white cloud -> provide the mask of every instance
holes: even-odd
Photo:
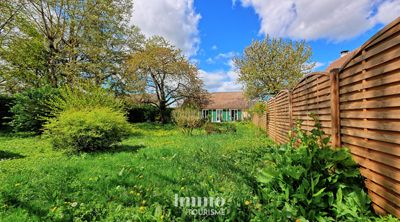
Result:
[[[222,64],[229,65],[230,61],[237,55],[239,55],[238,53],[233,51],[231,51],[224,53],[220,53],[213,57],[210,57],[206,59],[206,62],[209,64],[213,64],[217,63],[217,62]]]
[[[238,74],[235,70],[231,59],[228,63],[230,67],[231,68],[227,71],[216,71],[208,72],[204,70],[200,70],[200,77],[204,82],[206,89],[211,92],[223,92],[240,91],[242,90],[242,86],[238,83],[237,84]]]
[[[191,56],[196,54],[199,48],[200,39],[199,36],[198,24],[201,17],[200,14],[195,11],[194,7],[193,0],[135,0],[133,8],[132,18],[131,22],[139,27],[146,36],[159,35],[164,37],[179,48],[182,49],[187,56]]]
[[[373,22],[377,23],[380,23],[385,24],[389,23],[395,18],[399,16],[400,16],[400,2],[399,0],[396,0],[392,1],[387,1],[381,4],[379,8],[378,9],[377,13],[374,17],[375,21]]]
[[[241,0],[243,7],[253,7],[260,18],[261,22],[260,33],[283,37],[312,40],[323,38],[331,40],[338,41],[352,38],[368,30],[377,24],[386,24],[400,15],[400,0],[355,0],[351,1],[347,0],[321,0],[317,1],[313,0]],[[377,13],[373,14],[376,8]]]
[[[213,50],[217,50],[219,48],[215,45],[214,45],[210,48]]]
[[[219,59],[217,60],[224,59],[230,59],[239,54],[233,51],[229,51],[231,52],[221,53],[219,53],[216,57],[215,55],[215,59]]]
[[[209,64],[214,64],[215,62],[213,58],[207,58],[206,62]]]
[[[317,70],[322,67],[325,66],[325,63],[319,62],[315,62],[314,71]]]

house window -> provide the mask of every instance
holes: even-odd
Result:
[[[229,111],[231,112],[230,113],[231,121],[234,121],[239,120],[238,110],[234,109]]]
[[[223,111],[222,109],[217,109],[216,112],[216,122],[221,122],[222,119]]]
[[[202,118],[205,119],[209,119],[210,115],[210,110],[202,110]]]

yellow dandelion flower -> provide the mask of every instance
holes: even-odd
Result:
[[[251,202],[247,200],[243,203],[245,203],[245,205],[250,205],[251,203]]]

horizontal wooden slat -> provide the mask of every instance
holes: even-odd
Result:
[[[354,145],[378,151],[383,152],[400,157],[400,144],[389,143],[381,141],[371,140],[365,140],[364,138],[345,135],[343,135],[342,138],[342,142],[348,145]]]

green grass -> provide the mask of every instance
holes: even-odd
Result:
[[[134,134],[113,151],[97,153],[89,153],[78,155],[68,155],[52,149],[48,140],[40,137],[19,136],[11,134],[0,134],[0,221],[111,221],[184,221],[196,219],[203,220],[248,220],[258,201],[255,197],[257,191],[252,174],[261,163],[264,151],[272,142],[260,134],[258,130],[248,124],[238,123],[238,133],[211,135],[207,136],[203,131],[197,130],[193,136],[185,136],[171,125],[134,124]],[[181,196],[222,197],[228,201],[225,205],[229,211],[228,215],[216,217],[194,217],[186,214],[184,209],[173,206],[174,194]]]

